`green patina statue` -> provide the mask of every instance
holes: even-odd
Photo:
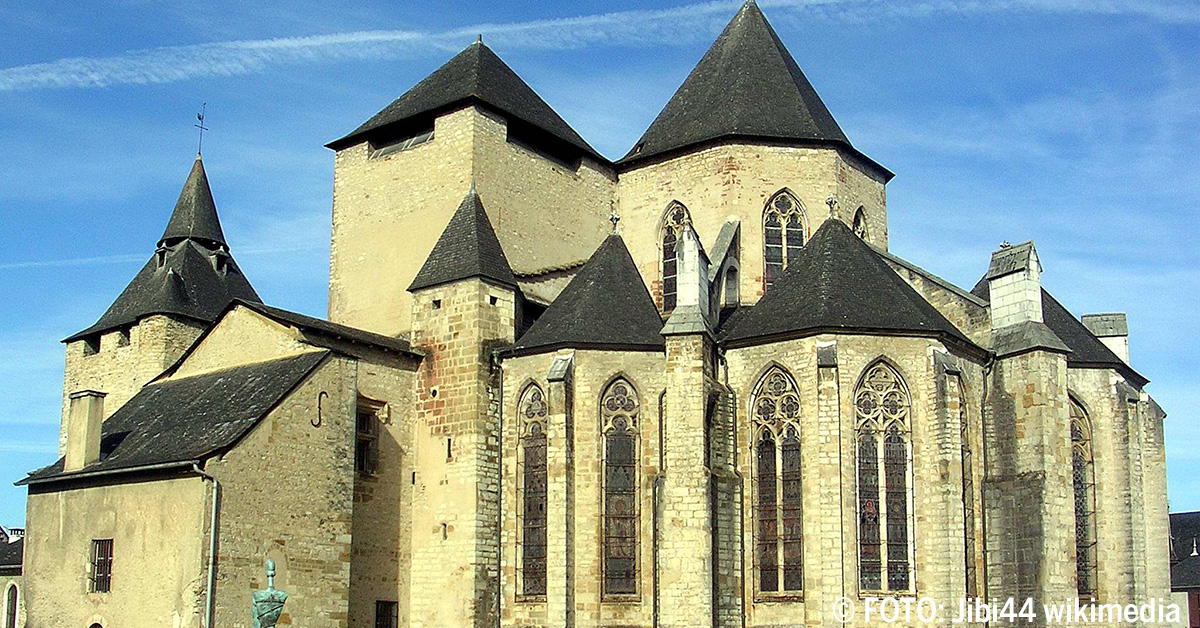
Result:
[[[252,597],[253,628],[274,628],[281,614],[288,596],[286,592],[274,589],[274,580],[276,572],[274,560],[268,559],[265,565],[268,584],[266,589],[253,592]]]

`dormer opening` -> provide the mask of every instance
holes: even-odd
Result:
[[[517,120],[507,119],[507,142],[523,150],[534,154],[553,163],[558,166],[573,172],[577,171],[581,163],[581,154],[578,149],[530,125],[525,124]]]
[[[395,136],[374,140],[370,143],[372,159],[382,157],[413,148],[432,141],[434,137],[434,123],[431,118],[427,123],[404,131]]]

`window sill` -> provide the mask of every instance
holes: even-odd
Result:
[[[915,590],[890,591],[888,590],[869,590],[859,592],[859,599],[872,598],[900,598],[898,599],[909,598],[914,599],[918,596]]]
[[[547,597],[544,595],[517,595],[515,599],[516,603],[533,605],[534,604],[543,604],[547,602]]]
[[[640,594],[603,594],[601,600],[602,604],[626,605],[639,604],[641,603]]]
[[[804,599],[803,593],[757,593],[752,600],[756,603],[776,604],[774,603],[802,603]]]

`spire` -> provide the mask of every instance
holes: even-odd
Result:
[[[159,244],[172,244],[182,239],[193,239],[212,248],[227,247],[201,156],[197,154],[193,167],[184,185]]]
[[[409,292],[473,277],[485,278],[509,287],[517,289],[517,282],[472,181],[471,188],[452,217],[408,289]]]
[[[663,325],[661,317],[620,234],[609,235],[559,296],[533,325],[517,342],[513,352],[531,353],[564,347],[581,348],[605,348],[613,350],[662,350],[665,343],[660,331]]]
[[[814,89],[755,3],[751,0],[744,4],[631,151],[620,161],[630,162],[723,137],[735,136],[815,142],[835,143],[850,147],[849,141]]]
[[[965,345],[974,346],[961,332],[887,265],[877,252],[859,238],[841,220],[831,219],[824,222],[794,260],[790,260],[784,273],[755,305],[738,318],[724,339],[731,344],[748,345],[788,337],[797,337],[825,332],[868,332],[923,336],[939,336]]]
[[[480,38],[348,135],[329,143],[327,147],[337,150],[356,144],[370,137],[389,132],[385,128],[399,130],[417,124],[429,124],[436,115],[474,103],[481,104],[505,116],[536,128],[601,161],[606,161],[585,141],[526,83],[485,44]]]

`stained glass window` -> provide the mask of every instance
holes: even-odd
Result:
[[[957,380],[957,394],[958,414],[960,425],[960,449],[961,455],[964,534],[965,577],[966,596],[975,597],[980,595],[979,588],[978,571],[976,561],[977,556],[976,533],[974,468],[971,441],[971,433],[965,393],[961,380]]]
[[[854,233],[862,239],[867,240],[867,228],[864,208],[860,206],[854,215],[852,227]]]
[[[857,423],[857,467],[859,526],[859,589],[866,591],[909,591],[912,586],[911,560],[912,544],[911,487],[909,455],[910,423],[910,397],[900,375],[885,363],[879,362],[868,369],[856,389],[854,397]]]
[[[523,460],[522,469],[522,594],[529,596],[546,595],[547,528],[547,442],[545,430],[548,411],[542,390],[535,385],[530,385],[523,394],[519,408],[522,430],[521,444]]]
[[[764,279],[767,286],[772,285],[779,278],[789,262],[799,255],[805,243],[807,228],[803,208],[797,199],[789,192],[785,190],[773,196],[768,202],[764,210]]]
[[[673,310],[676,304],[678,285],[678,264],[676,254],[676,245],[685,226],[691,222],[690,215],[686,207],[678,202],[673,202],[667,209],[664,215],[661,240],[662,244],[661,274],[662,280],[662,297],[663,311]]]
[[[799,394],[794,379],[781,367],[771,367],[757,383],[751,402],[758,438],[755,447],[756,462],[755,467],[756,569],[759,593],[798,593],[803,591],[803,542],[802,489]]]
[[[638,533],[637,474],[637,434],[639,405],[636,391],[628,381],[619,378],[609,385],[600,402],[605,445],[604,460],[604,560],[603,593],[607,595],[621,595],[636,594]]]
[[[1077,592],[1081,599],[1093,597],[1096,593],[1097,574],[1095,516],[1095,488],[1090,421],[1083,409],[1075,400],[1070,399],[1070,421],[1072,448],[1072,463],[1075,519]]]

